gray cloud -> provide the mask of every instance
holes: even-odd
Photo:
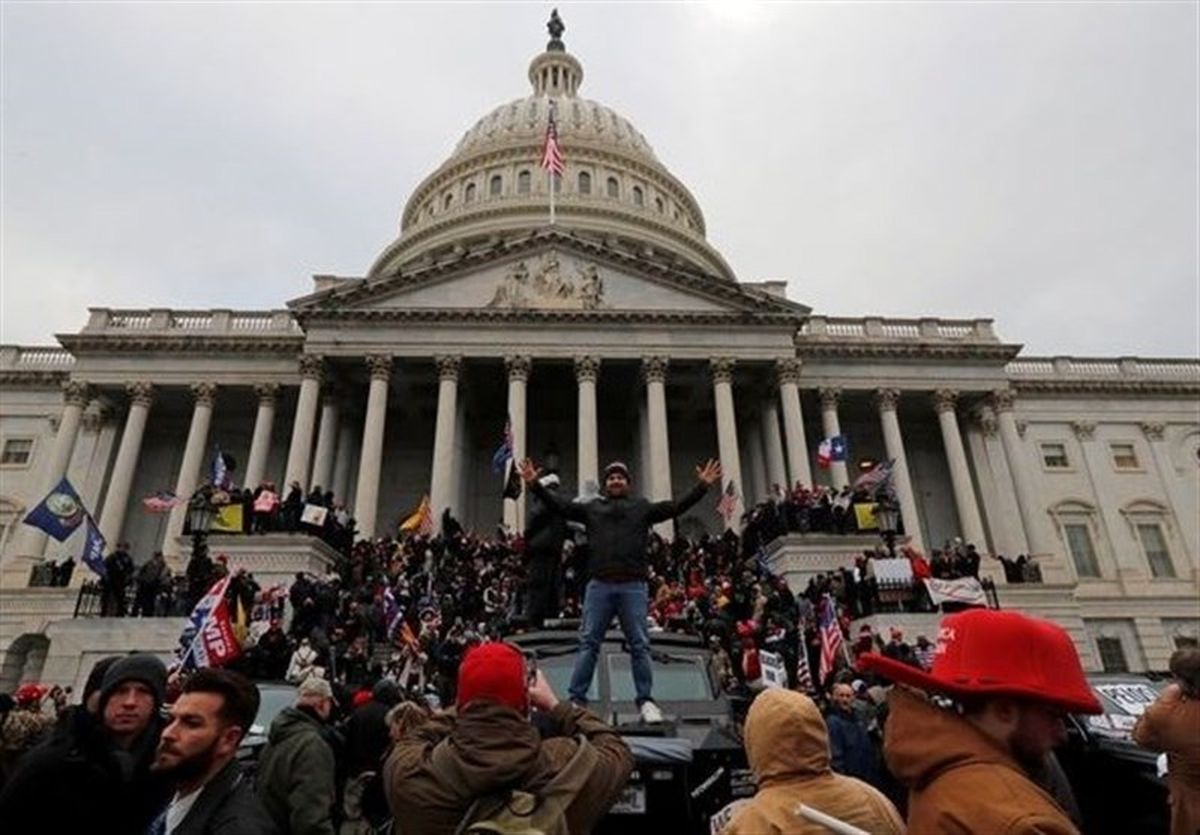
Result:
[[[1001,335],[1037,353],[1191,355],[1198,353],[1196,5],[965,4],[717,6],[572,6],[563,8],[568,48],[585,64],[584,94],[613,106],[639,126],[663,161],[694,191],[706,213],[710,237],[743,279],[789,278],[791,296],[833,315],[994,316]],[[544,45],[546,8],[535,5],[4,5],[3,10],[3,241],[0,328],[4,342],[41,343],[83,325],[86,305],[268,308],[308,291],[311,273],[361,274],[396,233],[403,200],[481,114],[526,92],[525,66]]]

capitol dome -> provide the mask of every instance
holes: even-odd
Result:
[[[552,36],[546,51],[532,59],[528,72],[532,94],[496,107],[467,130],[448,159],[418,185],[403,208],[399,238],[389,245],[370,268],[369,276],[379,277],[453,258],[477,246],[496,243],[549,225],[549,177],[539,163],[552,111],[566,166],[554,194],[556,226],[642,257],[665,261],[677,268],[734,280],[731,268],[705,238],[705,221],[697,201],[658,159],[649,143],[630,121],[603,104],[577,95],[584,76],[582,64],[566,51],[560,36],[564,28],[555,12],[548,27]]]

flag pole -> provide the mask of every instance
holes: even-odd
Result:
[[[549,222],[551,226],[555,225],[555,196],[554,181],[555,173],[553,167],[547,167],[549,195]],[[548,102],[549,110],[549,121],[551,126],[554,126],[555,118],[555,102],[552,97]],[[556,125],[554,128],[556,134]],[[554,140],[557,141],[557,135]]]

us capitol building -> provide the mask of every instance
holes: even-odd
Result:
[[[269,480],[331,489],[352,508],[362,536],[384,535],[428,493],[436,519],[444,508],[481,533],[524,519],[520,503],[502,500],[491,457],[510,418],[516,456],[555,457],[568,490],[597,482],[600,461],[629,460],[636,488],[655,499],[688,489],[697,462],[718,455],[742,502],[763,499],[775,484],[847,484],[862,461],[896,459],[895,485],[909,542],[926,553],[957,536],[991,554],[1036,556],[1045,582],[1008,585],[996,560],[983,559],[1003,605],[1052,619],[1069,629],[1088,669],[1164,669],[1171,650],[1200,638],[1200,416],[1200,363],[1193,359],[1030,357],[999,335],[991,319],[831,318],[787,296],[785,281],[745,281],[707,240],[702,208],[628,119],[580,94],[585,72],[552,24],[552,40],[528,66],[529,95],[498,106],[471,125],[446,160],[415,187],[402,212],[399,234],[361,277],[315,276],[310,291],[273,310],[90,309],[86,326],[50,347],[0,346],[0,571],[0,691],[23,679],[76,684],[99,656],[134,648],[170,652],[182,620],[73,618],[78,585],[91,573],[80,563],[70,588],[30,587],[31,568],[41,559],[80,558],[82,532],[59,545],[20,520],[66,475],[111,545],[127,540],[138,563],[160,548],[177,571],[190,553],[182,506],[165,516],[144,511],[141,499],[165,489],[187,497],[206,475],[216,445],[239,461],[239,485]],[[328,566],[334,555],[323,543],[299,536],[215,537],[211,547],[252,570],[264,584]],[[800,588],[813,573],[846,564],[878,537],[791,535],[773,544],[772,563]],[[549,178],[538,164],[552,104],[566,161],[549,224]],[[687,535],[722,529],[712,495],[677,525]],[[840,433],[849,440],[849,462],[816,468],[817,442]],[[932,637],[934,615],[879,616],[879,626],[900,620]]]

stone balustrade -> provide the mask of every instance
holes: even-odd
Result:
[[[810,316],[800,329],[800,339],[828,339],[885,342],[908,341],[946,341],[995,344],[1000,342],[993,329],[993,319],[941,319],[929,317],[922,318],[844,317]]]
[[[1200,360],[1166,358],[1142,359],[1134,357],[1110,358],[1083,358],[1060,356],[1056,357],[1031,357],[1012,360],[1006,365],[1006,373],[1015,379],[1046,377],[1067,377],[1110,379],[1163,379],[1189,381],[1200,381]]]
[[[105,308],[90,308],[88,321],[82,332],[86,334],[121,333],[132,331],[151,333],[191,333],[213,335],[229,334],[238,335],[262,334],[266,335],[299,334],[302,330],[288,310],[253,311],[235,311],[224,309],[202,310],[176,310],[162,309],[124,310]]]
[[[28,346],[4,345],[0,348],[0,371],[69,371],[75,363],[75,357],[65,349],[51,346]]]

